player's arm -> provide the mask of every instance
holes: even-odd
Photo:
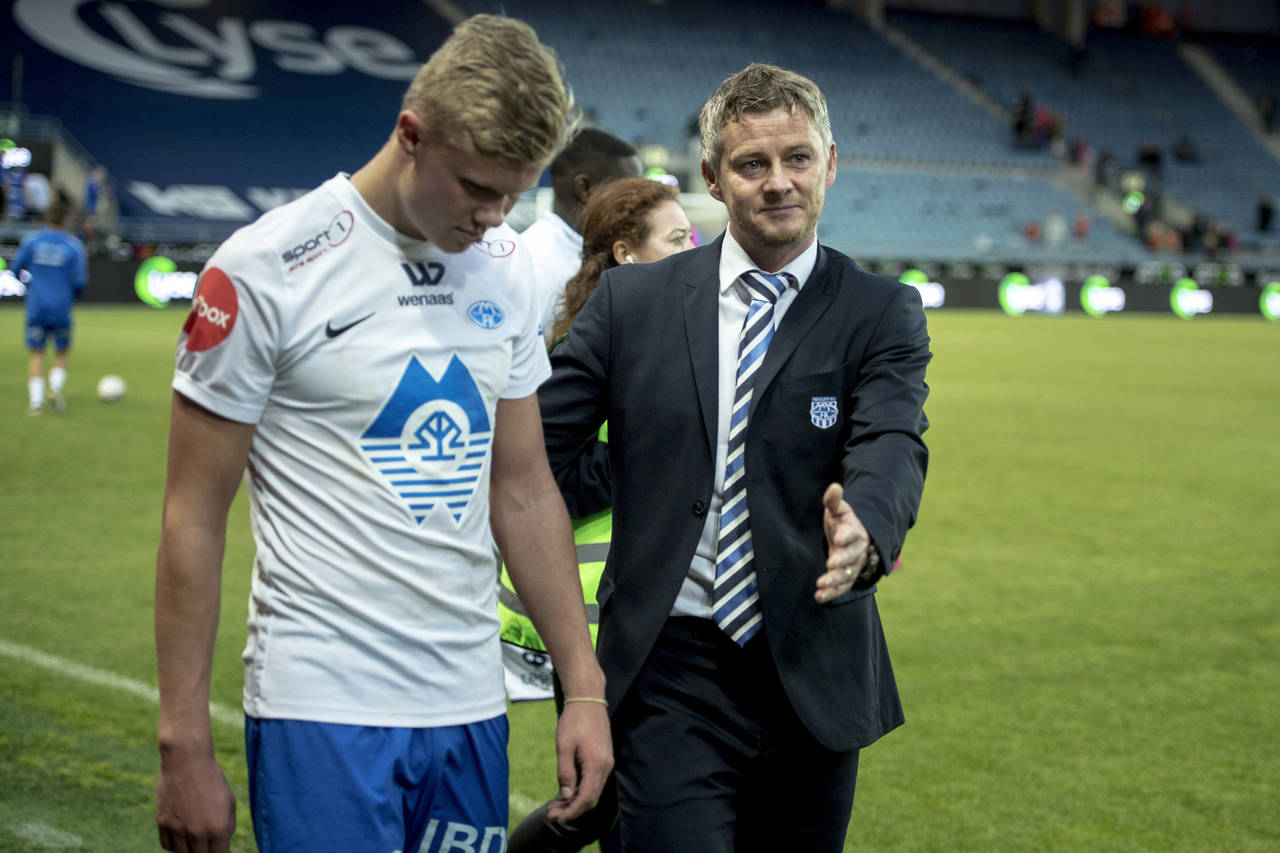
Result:
[[[19,249],[8,266],[12,273],[16,276],[20,271],[29,267],[32,253],[31,245],[32,241],[29,236],[24,238],[20,242]]]
[[[514,587],[552,658],[567,697],[603,699],[605,682],[592,648],[569,518],[546,458],[537,400],[533,396],[499,402],[496,419],[491,480],[491,524]],[[575,818],[595,805],[614,761],[605,704],[594,702],[567,703],[557,727],[557,771],[562,793],[548,810],[550,818],[563,821]]]
[[[842,482],[824,495],[824,522],[829,548],[828,574],[850,569],[856,578],[874,549],[880,565],[856,586],[868,586],[890,569],[915,518],[921,499],[929,454],[922,436],[929,425],[923,409],[928,393],[926,370],[931,358],[926,320],[919,294],[910,287],[900,286],[885,308],[858,373],[847,416],[851,429],[842,464]]]
[[[175,392],[172,404],[167,473],[155,590],[155,629],[160,700],[157,734],[161,763],[157,794],[157,821],[161,845],[168,850],[226,851],[235,826],[235,798],[215,760],[209,712],[210,677],[221,595],[221,572],[228,512],[245,467],[254,426],[220,418]]]

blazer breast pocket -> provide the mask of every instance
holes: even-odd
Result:
[[[826,450],[834,451],[840,444],[845,433],[847,391],[844,385],[845,374],[842,369],[818,374],[810,374],[792,378],[779,377],[776,399],[770,404],[770,421],[777,419],[777,423],[770,425],[780,428],[793,440],[799,436],[806,446],[818,452]]]

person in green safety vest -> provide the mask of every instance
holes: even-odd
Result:
[[[649,263],[693,247],[691,225],[678,200],[677,188],[648,178],[618,179],[593,192],[582,216],[583,260],[580,269],[568,283],[556,311],[552,349],[567,335],[573,320],[595,288],[604,270],[626,263]],[[518,599],[503,566],[499,594],[499,606],[506,686],[512,701],[554,698],[559,712],[563,700],[550,658]],[[612,848],[606,837],[616,821],[616,793],[610,780],[596,808],[568,825],[547,818],[547,802],[528,815],[507,839],[510,853],[577,851],[599,840],[606,851]],[[607,509],[573,521],[580,573],[593,643],[598,625],[596,593],[605,565],[612,534],[612,511]],[[607,423],[601,429],[597,454],[607,449]]]

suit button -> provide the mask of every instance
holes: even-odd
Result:
[[[692,508],[693,514],[698,517],[701,517],[705,515],[707,510],[707,505],[703,500],[699,499],[694,502]]]

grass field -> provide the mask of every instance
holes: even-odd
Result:
[[[919,522],[904,551],[904,570],[882,586],[879,596],[909,723],[864,753],[848,851],[1259,851],[1280,849],[1280,327],[1257,318],[1067,317],[1010,319],[992,312],[932,314],[931,467]],[[0,851],[23,851],[75,846],[101,851],[157,850],[152,815],[155,772],[151,611],[172,356],[181,310],[81,308],[64,415],[27,418],[20,308],[0,314],[0,528]],[[233,511],[212,699],[237,718],[251,546],[242,494]],[[512,816],[515,820],[553,787],[552,709],[540,702],[512,708]],[[234,723],[218,723],[215,732],[224,766],[242,804],[235,850],[252,851],[240,734]],[[127,400],[111,407],[94,400],[94,382],[109,371],[129,380]]]

